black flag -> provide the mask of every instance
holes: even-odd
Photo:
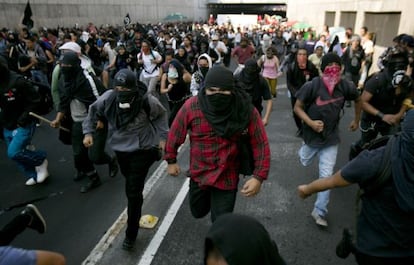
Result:
[[[127,26],[131,23],[131,20],[129,14],[128,12],[124,18],[124,25]]]
[[[22,24],[26,26],[29,30],[32,28],[33,28],[34,23],[32,19],[31,18],[32,16],[32,12],[29,1],[28,1],[24,11],[24,17],[22,21]]]

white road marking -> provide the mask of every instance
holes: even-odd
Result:
[[[183,184],[173,203],[172,203],[165,216],[160,226],[141,258],[137,265],[150,265],[158,250],[158,249],[167,233],[177,214],[188,192],[189,188],[189,177]]]
[[[126,207],[114,223],[106,232],[98,243],[88,256],[82,263],[82,265],[95,265],[101,260],[104,255],[106,250],[111,246],[114,240],[118,235],[124,227],[127,221],[127,209]],[[153,173],[149,178],[145,184],[143,192],[143,197],[145,201],[145,199],[153,188],[159,179],[166,174],[167,162],[163,161]],[[185,149],[188,144],[186,141],[178,150],[179,157],[182,149]]]

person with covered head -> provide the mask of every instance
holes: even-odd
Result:
[[[190,96],[189,84],[186,83],[183,78],[184,74],[184,67],[177,59],[173,59],[169,64],[168,71],[162,75],[161,80],[160,93],[167,95],[169,106],[170,111],[169,118],[169,126],[171,125],[178,111],[184,103],[186,99]]]
[[[359,265],[388,264],[395,264],[402,265],[414,263],[414,159],[414,109],[406,113],[401,133],[394,137],[389,157],[391,165],[391,177],[374,193],[361,197],[362,205],[358,216],[356,246],[349,246]],[[358,156],[349,162],[333,175],[327,178],[317,180],[306,185],[298,186],[299,197],[305,198],[317,192],[334,188],[348,186],[354,183],[365,189],[369,183],[374,183],[381,173],[378,166],[383,160],[387,147],[382,147],[369,151],[365,150]]]
[[[250,265],[254,264],[267,265],[285,265],[286,263],[280,255],[276,242],[272,239],[264,226],[258,221],[252,217],[238,214],[229,213],[221,216],[211,226],[205,238],[204,249],[204,265]]]
[[[304,142],[298,152],[301,164],[304,166],[309,166],[317,155],[319,158],[319,178],[326,178],[332,175],[336,161],[340,139],[339,134],[339,124],[343,107],[346,100],[353,100],[355,103],[355,116],[349,127],[350,130],[354,131],[358,128],[360,111],[360,97],[355,85],[351,82],[341,78],[341,59],[337,54],[329,53],[322,57],[321,68],[323,73],[321,77],[316,77],[311,81],[304,84],[296,94],[297,100],[294,107],[294,111],[303,122],[303,138]],[[319,192],[311,214],[317,225],[324,227],[329,226],[326,218],[328,211],[329,195],[329,191]]]
[[[190,178],[189,202],[192,215],[196,218],[202,218],[210,212],[212,221],[224,213],[233,212],[238,188],[240,162],[238,144],[243,132],[247,133],[253,151],[254,169],[252,176],[243,185],[241,192],[244,196],[250,197],[258,194],[262,183],[268,176],[270,164],[270,151],[267,136],[259,114],[252,105],[249,97],[243,90],[235,88],[235,82],[232,72],[223,66],[215,66],[208,71],[205,81],[205,85],[197,95],[188,99],[178,112],[173,122],[168,135],[164,158],[168,163],[168,173],[173,176],[178,176],[181,171],[180,167],[177,163],[177,149],[185,140],[188,132],[190,139],[190,168],[188,173]]]
[[[81,60],[76,53],[67,51],[64,55],[60,63],[60,69],[63,79],[63,86],[59,86],[59,101],[58,110],[55,118],[50,125],[55,128],[59,128],[62,121],[70,116],[73,121],[71,128],[71,141],[74,161],[74,165],[77,171],[74,178],[74,182],[86,177],[90,180],[89,182],[81,187],[81,193],[87,192],[101,185],[100,178],[94,166],[94,162],[97,164],[108,164],[111,178],[115,176],[118,170],[116,159],[104,152],[106,135],[106,131],[103,131],[103,127],[97,124],[96,126],[100,127],[102,132],[95,134],[95,141],[100,143],[100,144],[89,150],[83,145],[82,123],[87,116],[89,106],[99,97],[102,92],[95,83],[92,78],[81,66]],[[90,159],[96,156],[98,159]]]
[[[109,128],[108,141],[109,145],[116,155],[118,159],[121,172],[125,178],[125,190],[128,201],[128,216],[126,234],[123,244],[123,249],[128,250],[132,249],[137,238],[139,226],[138,222],[141,216],[141,212],[143,201],[143,193],[145,179],[152,164],[158,159],[159,149],[164,149],[168,128],[166,110],[156,97],[147,92],[147,87],[141,82],[137,81],[135,73],[128,69],[122,69],[114,76],[114,89],[107,91],[90,106],[88,115],[83,123],[83,129],[84,137],[83,142],[85,146],[89,147],[94,144],[92,135],[96,130],[94,121],[97,119],[105,119],[108,123]]]
[[[376,138],[378,134],[385,135],[389,135],[399,131],[401,118],[405,112],[400,110],[404,107],[403,102],[410,94],[412,89],[411,80],[406,74],[406,70],[408,65],[408,61],[407,54],[403,52],[397,52],[389,56],[387,65],[384,70],[373,75],[365,84],[364,90],[361,96],[363,113],[360,126],[361,134],[361,138],[357,144],[360,148],[366,143]]]
[[[197,69],[192,75],[191,79],[190,90],[193,96],[196,96],[204,85],[204,81],[207,74],[207,73],[212,66],[212,61],[210,57],[207,53],[203,53],[198,57],[197,62]]]
[[[272,100],[272,96],[270,90],[269,84],[266,80],[260,73],[261,69],[255,59],[248,59],[245,63],[244,67],[241,72],[235,75],[235,78],[240,86],[237,88],[245,90],[251,98],[251,101],[260,114],[262,114],[263,108],[262,104],[263,100],[266,101],[266,107],[265,112],[262,118],[262,121],[265,126],[268,124],[273,105]]]

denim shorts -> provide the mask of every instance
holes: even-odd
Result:
[[[34,250],[29,250],[11,247],[12,246],[1,246],[0,249],[0,265],[11,265],[9,264],[18,265],[36,265],[36,251]]]

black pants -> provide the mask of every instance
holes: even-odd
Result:
[[[363,254],[359,252],[358,252],[354,254],[357,262],[360,265],[405,265],[414,264],[414,257],[393,258],[376,257]]]
[[[358,143],[358,144],[361,148],[365,143],[369,143],[370,141],[375,139],[378,135],[378,134],[385,135],[391,135],[396,133],[401,130],[400,129],[400,125],[398,125],[392,126],[382,122],[376,122],[376,123],[370,120],[364,119],[362,119],[360,124],[361,134],[361,138]]]
[[[82,129],[82,122],[74,122],[72,126],[72,147],[75,167],[77,171],[82,172],[87,174],[95,171],[95,169],[93,163],[90,159],[88,154],[88,150],[83,144],[83,139],[84,137]]]
[[[25,230],[30,221],[31,217],[27,215],[20,214],[15,217],[7,224],[0,231],[0,246],[5,246],[9,245],[16,236]]]
[[[201,218],[207,215],[211,210],[211,219],[213,223],[217,217],[225,213],[229,213],[233,212],[234,207],[237,193],[237,190],[222,190],[212,187],[205,189],[201,189],[197,183],[190,179],[189,197],[190,207],[192,215],[196,218]]]
[[[133,152],[116,152],[121,172],[125,178],[125,191],[128,202],[128,206],[127,210],[128,216],[126,233],[126,237],[132,240],[135,240],[138,234],[139,224],[139,220],[141,216],[143,201],[143,191],[146,177],[151,166],[155,160],[150,150],[140,150]]]
[[[93,135],[93,144],[89,149],[89,158],[94,164],[99,165],[107,164],[111,163],[112,158],[105,152],[106,140],[107,140],[108,128],[106,124],[105,123],[105,127],[102,129],[98,129]]]
[[[105,148],[107,135],[107,129],[100,129],[95,132],[93,136],[94,144],[90,148],[86,148],[83,144],[83,139],[84,137],[82,129],[82,122],[74,122],[72,126],[72,145],[75,167],[79,171],[85,173],[95,172],[94,164],[109,164],[111,161],[111,157],[105,152]]]

